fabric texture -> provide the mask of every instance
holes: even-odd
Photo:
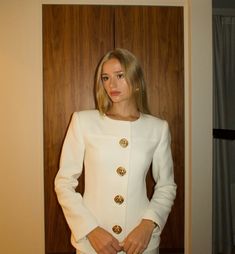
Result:
[[[143,218],[152,220],[158,224],[161,229],[155,229],[146,251],[156,249],[160,241],[160,234],[163,229],[172,206],[176,193],[176,185],[174,181],[173,167],[170,144],[170,136],[167,122],[146,114],[141,114],[140,118],[134,122],[114,120],[106,116],[101,116],[97,110],[74,112],[63,146],[59,170],[55,180],[55,189],[66,219],[72,233],[71,241],[74,247],[83,253],[96,253],[85,236],[98,226],[102,227],[112,234],[121,242],[140,222]],[[145,178],[151,164],[156,185],[151,201],[147,199]],[[83,162],[85,169],[85,189],[83,197],[74,190],[79,183],[78,179],[83,169]],[[118,194],[124,198],[123,204],[117,204],[114,199]],[[113,225],[118,225],[123,229],[119,234],[113,233]],[[126,174],[121,176],[116,172],[119,167],[125,168]],[[124,138],[127,143],[125,147],[121,142]]]
[[[235,82],[235,17],[228,17],[221,15],[213,15],[213,40],[214,74],[214,84],[213,88],[214,100],[214,104],[213,127],[216,129],[235,129],[235,119],[234,115],[235,109]],[[235,149],[234,142],[227,140],[220,140],[214,139],[213,144],[213,254],[233,254],[233,229],[231,187],[232,181],[235,183],[234,165],[235,161],[234,156]]]
[[[145,252],[147,251],[145,251],[144,254],[159,254],[159,249],[157,248],[158,249],[154,249],[150,251]],[[87,253],[82,253],[82,252],[78,250],[77,249],[76,254],[89,254]]]

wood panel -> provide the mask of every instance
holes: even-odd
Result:
[[[89,108],[94,108],[93,83],[95,68],[102,55],[115,46],[129,49],[139,58],[143,65],[146,75],[151,112],[155,115],[167,119],[170,124],[172,135],[172,147],[175,166],[175,176],[178,187],[178,192],[176,202],[162,237],[161,248],[175,250],[183,248],[184,224],[184,120],[183,51],[183,13],[182,8],[174,7],[124,7],[65,5],[43,5],[43,41],[44,123],[44,161],[45,183],[45,204],[46,254],[70,253],[74,251],[70,244],[70,232],[66,224],[60,208],[57,203],[53,188],[54,177],[58,169],[60,150],[72,112]],[[150,175],[148,175],[148,191],[151,195],[153,183]],[[78,191],[83,192],[84,185],[83,177]]]
[[[44,161],[45,183],[45,225],[46,253],[70,253],[73,249],[70,243],[70,232],[66,224],[60,208],[57,203],[54,191],[54,178],[58,170],[58,166],[61,147],[72,112],[95,107],[93,93],[95,68],[102,55],[114,46],[113,35],[113,8],[104,6],[100,7],[101,6],[45,5],[43,7],[43,72],[44,106]],[[78,191],[83,192],[83,179]]]
[[[162,235],[160,248],[165,249],[177,249],[182,250],[184,247],[184,76],[183,61],[184,57],[183,38],[183,7],[117,7],[115,10],[115,46],[129,49],[132,52],[139,58],[145,72],[148,91],[149,106],[152,114],[167,120],[170,126],[172,138],[172,150],[174,163],[175,179],[178,186],[177,191],[177,196],[174,206]],[[148,192],[151,195],[154,181],[149,173],[147,182]]]

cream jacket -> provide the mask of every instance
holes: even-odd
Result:
[[[121,242],[140,222],[143,218],[152,220],[158,224],[160,229],[154,231],[146,252],[158,247],[160,240],[160,234],[165,224],[173,203],[176,193],[176,184],[174,183],[173,166],[170,145],[170,136],[167,122],[143,113],[138,120],[132,122],[128,121],[115,120],[101,114],[96,110],[88,110],[74,113],[64,142],[61,156],[60,167],[55,180],[55,190],[66,219],[72,233],[71,241],[74,247],[82,253],[89,254],[96,253],[85,236],[97,226],[103,227]],[[157,182],[150,202],[146,194],[146,174],[152,162],[153,179]],[[82,172],[83,164],[85,169],[85,191],[83,197],[74,190],[79,183],[78,179]]]

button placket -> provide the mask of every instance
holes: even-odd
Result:
[[[125,158],[127,154],[129,149],[126,147],[130,146],[129,145],[129,142],[127,138],[122,138],[119,140],[119,144],[121,148],[123,154],[124,151],[125,156]],[[123,195],[117,194],[113,199],[116,204],[119,206],[116,206],[121,208],[115,208],[118,209],[125,209],[125,206],[123,206],[125,199]],[[112,227],[112,231],[116,234],[118,235],[122,233],[123,229],[119,223],[122,222],[118,220],[119,222]],[[127,171],[123,166],[119,166],[116,170],[117,176],[122,177],[125,175],[126,175]],[[124,183],[127,181],[127,178],[123,178],[122,180],[120,179],[121,182]],[[125,149],[127,148],[127,150]]]

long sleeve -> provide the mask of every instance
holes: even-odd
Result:
[[[131,122],[114,120],[100,114],[97,110],[74,112],[63,146],[59,170],[55,180],[55,190],[67,221],[72,233],[72,245],[83,253],[96,253],[86,236],[90,232],[98,226],[102,227],[122,243],[129,232],[138,225],[142,218],[150,219],[154,221],[163,229],[175,197],[176,187],[174,182],[173,169],[170,145],[170,137],[167,123],[153,116],[142,114],[138,121]],[[154,177],[156,183],[154,194],[150,202],[147,197],[145,178],[151,162]],[[83,197],[75,190],[78,185],[78,179],[82,172],[84,166],[85,170],[85,189]],[[149,250],[158,247],[160,240],[159,234],[154,232],[148,246]],[[122,145],[121,140],[127,140],[127,146]],[[122,200],[119,204],[116,198],[120,196]],[[120,230],[119,232],[114,231],[117,226]]]
[[[173,164],[170,145],[171,141],[168,124],[164,120],[163,124],[161,136],[160,141],[156,148],[154,152],[152,166],[153,176],[156,183],[154,190],[154,192],[148,207],[143,217],[143,218],[152,220],[158,224],[160,228],[160,233],[162,230],[166,222],[175,198],[176,194],[176,185],[174,181]]]
[[[75,190],[78,185],[78,179],[82,172],[83,166],[83,162],[85,150],[84,140],[81,126],[79,120],[79,113],[74,113],[63,145],[61,156],[60,164],[60,168],[56,176],[55,181],[55,189],[57,196],[59,202],[61,206],[67,222],[72,232],[72,234],[76,242],[82,239],[92,230],[98,226],[97,220],[94,216],[84,204],[83,199],[80,193],[76,192]]]

